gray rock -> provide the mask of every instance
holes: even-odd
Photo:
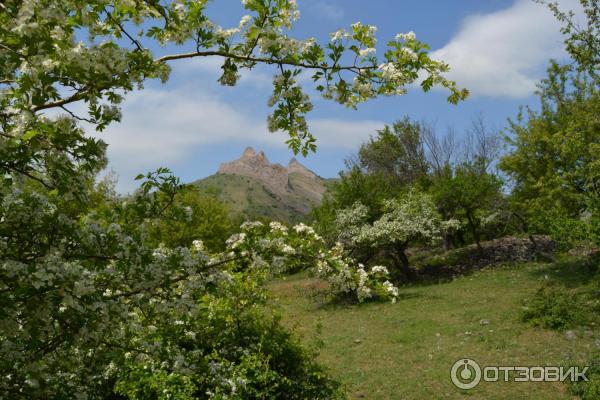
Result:
[[[568,340],[573,340],[577,338],[577,336],[575,332],[571,330],[569,330],[565,332],[565,338]]]

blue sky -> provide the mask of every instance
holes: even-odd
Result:
[[[473,93],[468,100],[456,106],[446,103],[446,92],[436,91],[424,94],[417,87],[402,97],[378,99],[362,105],[355,111],[313,96],[315,108],[308,118],[319,147],[317,153],[298,159],[321,176],[333,177],[343,168],[345,159],[356,151],[359,145],[379,128],[405,116],[434,123],[441,133],[452,126],[460,136],[475,116],[482,115],[490,126],[499,129],[505,128],[507,119],[515,116],[520,105],[536,105],[535,84],[542,77],[549,58],[564,58],[559,25],[545,8],[529,0],[370,0],[298,0],[301,16],[292,34],[300,38],[316,37],[321,44],[329,40],[329,33],[358,21],[378,26],[378,40],[383,44],[400,32],[414,31],[420,40],[430,44],[434,56],[448,62],[453,70],[448,75]],[[166,165],[186,182],[213,174],[221,163],[238,157],[246,146],[264,150],[270,160],[286,164],[293,155],[285,145],[286,135],[269,133],[266,128],[272,69],[261,66],[244,75],[236,88],[218,85],[220,59],[178,60],[172,63],[173,71],[169,83],[149,82],[143,91],[128,94],[124,103],[122,123],[110,126],[101,136],[109,145],[110,166],[119,176],[118,190],[125,192],[135,187],[133,176]],[[223,27],[236,26],[243,13],[239,0],[214,0],[209,6],[209,14]],[[574,0],[561,0],[563,8],[574,8]],[[154,48],[159,55],[167,50]]]

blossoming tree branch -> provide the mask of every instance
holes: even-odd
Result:
[[[118,107],[125,92],[141,86],[147,78],[167,79],[169,74],[168,62],[199,57],[218,57],[223,58],[221,84],[235,85],[242,69],[251,69],[258,64],[274,65],[273,95],[268,103],[274,108],[268,120],[271,131],[284,130],[290,135],[288,143],[295,152],[315,150],[315,138],[310,134],[305,117],[313,106],[295,77],[303,70],[312,70],[316,89],[325,97],[350,107],[378,96],[403,95],[408,85],[420,80],[420,86],[426,91],[435,85],[446,87],[450,92],[448,100],[453,103],[465,98],[468,92],[442,76],[449,68],[444,62],[433,60],[427,54],[428,46],[417,39],[414,33],[399,34],[389,42],[383,55],[378,57],[376,50],[376,27],[356,22],[348,31],[341,29],[331,34],[331,41],[323,46],[311,38],[303,40],[290,37],[288,33],[299,14],[295,0],[243,0],[243,5],[248,14],[241,17],[239,25],[231,28],[222,28],[205,15],[208,0],[182,0],[163,3],[156,1],[72,1],[10,1],[1,3],[2,41],[0,48],[2,97],[4,133],[12,137],[26,130],[27,122],[43,110],[59,108],[71,115],[95,124],[100,129],[119,118]],[[152,44],[194,46],[194,51],[156,57],[148,47]],[[88,116],[77,116],[68,109],[69,105],[82,101],[88,105]],[[76,40],[88,34],[87,41]]]

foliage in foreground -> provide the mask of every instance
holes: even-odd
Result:
[[[582,400],[594,400],[600,398],[600,353],[596,352],[587,364],[590,368],[586,373],[586,377],[589,381],[580,381],[572,382],[570,386],[570,392],[577,396]]]
[[[449,102],[456,103],[469,94],[441,75],[450,67],[429,57],[427,45],[419,41],[413,32],[398,35],[388,42],[383,56],[376,57],[376,27],[356,22],[349,30],[339,29],[326,44],[292,38],[287,33],[300,14],[294,0],[242,0],[245,14],[233,28],[224,28],[208,18],[209,1],[145,1],[9,0],[0,2],[0,377],[0,398],[99,398],[111,396],[115,382],[118,392],[131,397],[214,397],[274,397],[284,389],[288,398],[331,398],[332,387],[280,331],[251,310],[261,290],[244,292],[245,285],[260,284],[261,274],[285,264],[305,250],[311,266],[329,256],[304,237],[292,251],[276,228],[260,237],[244,231],[228,243],[221,243],[228,225],[217,220],[222,210],[214,207],[213,232],[197,225],[191,232],[180,228],[202,214],[202,202],[180,193],[180,183],[163,169],[146,176],[139,191],[127,199],[110,199],[110,194],[94,187],[95,176],[106,166],[106,143],[84,133],[78,124],[82,120],[100,131],[120,118],[120,105],[126,93],[143,87],[148,79],[168,79],[170,62],[197,57],[222,58],[221,84],[235,86],[241,71],[262,64],[275,67],[269,129],[287,131],[291,150],[306,153],[316,148],[305,117],[313,106],[297,80],[302,70],[312,70],[316,89],[323,97],[351,107],[375,97],[401,95],[417,79],[425,92],[438,85],[449,89]],[[227,322],[217,336],[203,323],[212,317]],[[182,45],[195,49],[192,53],[152,54],[155,48],[171,50]]]
[[[241,232],[227,240],[225,252],[208,253],[199,239],[186,247],[155,247],[152,231],[163,222],[191,214],[185,207],[174,202],[179,188],[178,181],[163,170],[146,176],[140,190],[131,198],[86,211],[86,203],[70,202],[70,210],[78,219],[76,224],[65,212],[61,196],[45,197],[25,186],[3,194],[2,211],[5,216],[1,228],[20,226],[19,232],[2,230],[4,263],[1,304],[3,315],[0,371],[7,379],[0,383],[3,392],[11,398],[42,398],[87,396],[95,399],[109,396],[113,389],[132,398],[253,398],[258,395],[278,399],[284,392],[288,398],[330,398],[335,387],[290,336],[260,311],[265,299],[262,284],[265,277],[304,265],[332,265],[338,262],[339,253],[329,251],[320,237],[307,225],[298,225],[289,230],[281,224],[244,223]],[[36,232],[53,230],[55,235],[39,237]],[[28,253],[22,253],[23,239],[31,246]],[[39,255],[49,244],[54,250],[46,255]],[[387,291],[368,296],[393,297]]]
[[[203,398],[226,399],[277,399],[282,398],[299,399],[333,399],[340,396],[337,384],[328,377],[324,370],[313,362],[314,355],[299,344],[289,331],[281,326],[278,318],[264,314],[265,291],[260,284],[244,275],[233,274],[214,292],[200,298],[198,311],[186,321],[176,321],[172,327],[150,325],[145,340],[155,343],[157,338],[168,336],[172,342],[171,346],[185,349],[185,353],[175,360],[175,365],[156,364],[147,358],[134,352],[125,352],[122,366],[114,366],[115,391],[132,399],[178,399],[183,400]]]

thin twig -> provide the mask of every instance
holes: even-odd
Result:
[[[95,121],[87,118],[81,117],[77,115],[65,107],[66,106],[61,105],[59,107],[69,114],[69,115],[75,119],[93,124],[97,122]]]
[[[211,56],[218,56],[237,60],[261,63],[273,65],[273,64],[300,67],[308,69],[317,69],[325,71],[334,69],[337,71],[342,70],[355,71],[360,68],[355,65],[342,67],[340,66],[330,66],[326,65],[310,64],[281,59],[279,59],[241,55],[224,51],[216,50],[212,51],[207,51],[184,53],[169,55],[161,57],[155,60],[157,62],[163,62],[182,59]],[[378,68],[375,66],[364,66],[359,69],[373,70]]]
[[[105,9],[106,10],[104,10],[108,17],[119,29],[122,33],[130,39],[133,44],[137,47],[138,51],[143,51],[144,49],[140,42],[128,33],[121,24],[121,23],[116,20],[112,17],[112,14]]]

